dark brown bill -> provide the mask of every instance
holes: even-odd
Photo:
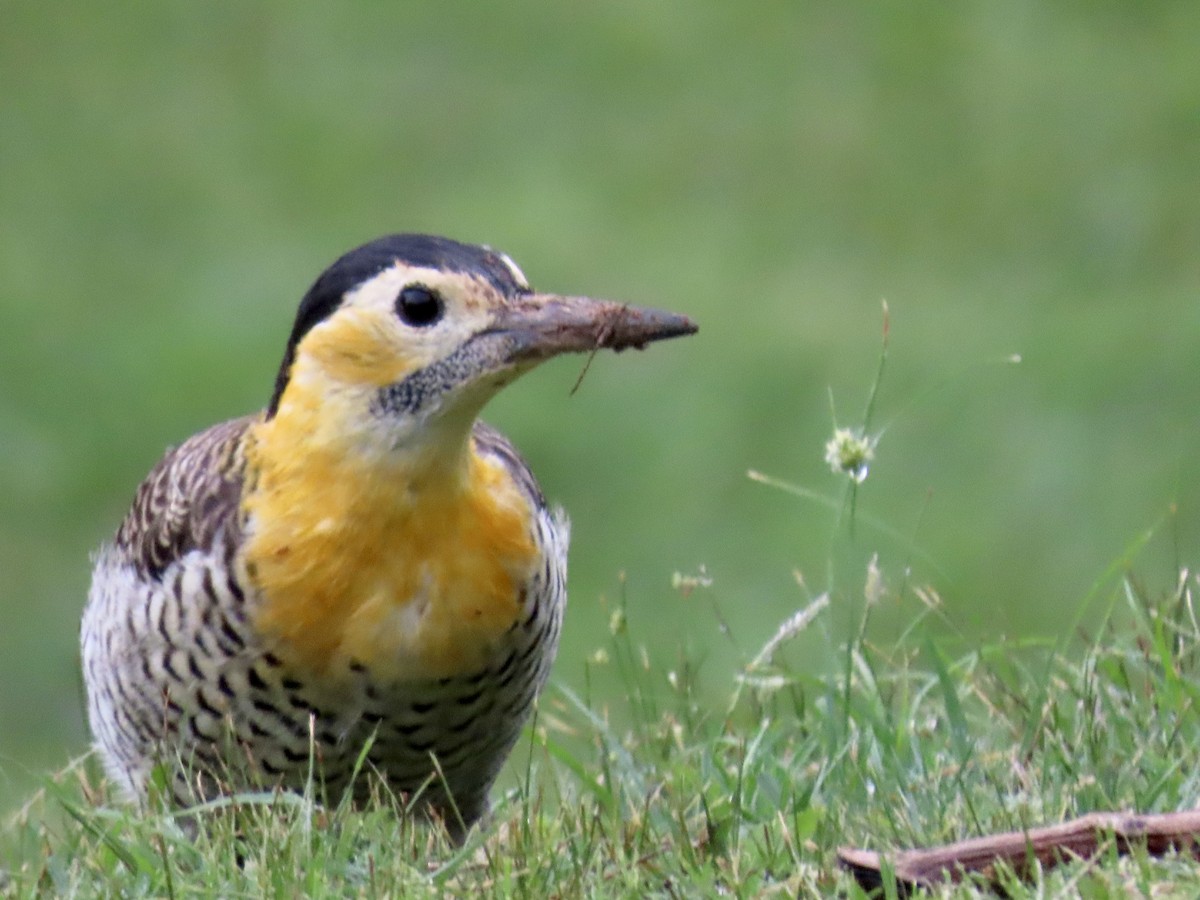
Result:
[[[582,297],[534,293],[520,298],[506,306],[489,331],[505,333],[511,340],[511,359],[542,359],[568,352],[586,352],[605,348],[617,351],[632,347],[640,349],[650,342],[696,333],[698,326],[687,317],[665,311]]]

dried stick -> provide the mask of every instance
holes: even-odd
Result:
[[[1035,861],[1047,869],[1065,860],[1092,858],[1111,845],[1122,855],[1135,846],[1144,846],[1151,856],[1160,856],[1172,851],[1187,853],[1200,860],[1200,810],[1164,814],[1094,813],[1054,826],[991,835],[926,849],[909,850],[886,855],[866,850],[842,848],[837,852],[839,864],[851,872],[862,887],[869,890],[883,885],[882,867],[885,858],[890,862],[899,888],[906,895],[915,889],[947,882],[958,882],[971,873],[979,873],[989,880],[995,880],[997,863],[1004,862],[1020,877],[1028,877]]]

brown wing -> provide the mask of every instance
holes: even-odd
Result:
[[[193,549],[210,549],[219,533],[225,541],[237,542],[239,532],[238,513],[244,470],[243,438],[254,417],[244,417],[216,425],[194,436],[167,452],[138,488],[131,508],[116,534],[116,546],[138,570],[156,579],[169,564]]]

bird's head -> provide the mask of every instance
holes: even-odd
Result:
[[[519,268],[505,255],[488,248],[425,235],[395,235],[376,240],[342,256],[319,277],[302,300],[266,414],[268,421],[278,416],[309,421],[308,431],[328,431],[324,438],[342,437],[390,451],[440,444],[453,435],[465,437],[481,408],[498,390],[540,362],[562,353],[639,347],[656,340],[694,333],[696,326],[685,316],[582,297],[540,293],[532,290]]]

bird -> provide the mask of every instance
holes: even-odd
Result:
[[[165,785],[167,802],[183,807],[261,787],[364,800],[375,777],[424,819],[441,822],[458,838],[489,812],[489,791],[529,716],[556,654],[567,593],[568,517],[548,502],[528,465],[505,436],[478,418],[487,401],[520,376],[558,354],[637,348],[698,330],[687,316],[608,301],[534,291],[512,258],[488,247],[423,234],[392,234],[343,254],[316,279],[300,302],[269,399],[262,411],[214,425],[168,450],[140,484],[116,535],[97,550],[81,625],[81,662],[92,742],[119,797],[138,804]]]

